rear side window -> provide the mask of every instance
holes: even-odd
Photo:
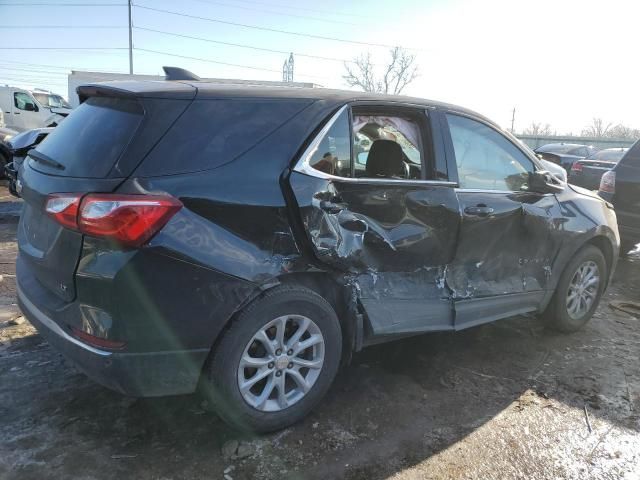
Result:
[[[155,176],[184,173],[213,169],[233,160],[252,148],[308,105],[309,100],[287,99],[242,99],[196,100],[192,104],[163,138],[144,161],[139,170],[140,176]]]
[[[340,115],[322,138],[318,146],[309,159],[309,165],[313,168],[324,173],[344,177],[351,177],[351,148],[350,139],[349,116],[348,111],[345,109]]]
[[[51,174],[74,177],[97,178],[106,177],[134,135],[143,117],[142,107],[136,100],[102,97],[92,97],[78,107],[51,132],[40,144],[36,150],[63,166],[63,168],[55,168],[46,163],[30,160],[30,167]]]

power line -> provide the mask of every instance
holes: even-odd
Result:
[[[53,68],[67,70],[78,70],[85,69],[88,67],[75,67],[55,65],[48,64],[30,63],[11,60],[0,60],[0,63],[7,64],[13,64],[29,66],[42,67]],[[115,73],[126,73],[123,71],[119,72],[112,72]],[[101,68],[99,67],[91,67],[94,68]]]
[[[278,70],[264,68],[251,66],[236,64],[224,62],[201,58],[182,55],[165,52],[135,47],[134,46],[134,50],[142,51],[152,53],[166,55],[180,58],[189,59],[229,66],[248,69],[271,72],[280,73],[280,71]]]
[[[185,38],[230,46],[255,50],[287,55],[291,53],[290,51],[286,51],[253,46],[244,44],[240,44],[215,40],[199,37],[186,35],[170,32],[142,27],[133,26],[134,29],[168,35],[176,37]],[[292,52],[297,56],[323,60],[340,62],[343,63],[352,61],[344,59],[307,54]]]
[[[245,0],[240,0],[241,2],[246,3],[286,9],[290,9],[302,11],[306,11],[315,13],[319,13],[328,15],[341,16],[345,16],[361,18],[380,18],[369,15],[359,13],[355,14],[343,12],[338,12],[325,10],[311,9],[297,6],[278,4]]]
[[[66,7],[104,7],[121,6],[125,6],[128,4],[116,3],[102,3],[98,4],[90,3],[0,3],[0,6],[43,6]]]
[[[138,8],[172,15],[201,20],[244,28],[253,29],[291,35],[339,42],[353,44],[370,46],[388,48],[396,48],[392,45],[372,43],[360,41],[343,39],[318,35],[282,30],[259,26],[232,22],[216,19],[187,14],[149,7],[136,4],[133,5]],[[414,51],[419,49],[410,49]],[[408,49],[410,48],[402,47]]]
[[[159,51],[135,47],[134,46],[134,50],[170,56],[180,58],[200,61],[204,62],[217,64],[234,67],[255,70],[281,74],[281,70],[277,70],[259,67],[229,63],[208,59],[196,57],[182,55]],[[299,74],[299,76],[309,77],[314,78],[328,78],[324,77],[312,75],[307,75]]]
[[[290,17],[295,18],[306,19],[330,23],[333,24],[341,24],[354,26],[359,25],[354,23],[311,16],[300,15],[289,13],[278,12],[271,10],[264,10],[246,6],[236,5],[209,0],[192,0],[199,2],[212,5],[224,6],[234,8],[270,14]]]
[[[19,26],[13,25],[9,26],[5,25],[0,25],[0,29],[117,29],[128,28],[125,26],[105,26],[95,25],[89,26],[67,25],[25,25]]]
[[[1,46],[0,50],[95,50],[128,50],[128,47],[7,47]]]
[[[0,64],[0,70],[9,70],[21,72],[26,72],[39,73],[57,75],[62,75],[66,76],[67,74],[68,73],[62,72],[57,72],[45,70],[39,70],[27,69],[10,66],[6,66],[2,64]],[[0,59],[0,63],[2,62]]]

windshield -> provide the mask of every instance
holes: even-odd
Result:
[[[622,148],[618,149],[608,149],[597,152],[593,154],[586,159],[590,160],[600,160],[605,161],[618,162],[624,155],[628,150],[628,148]]]
[[[550,145],[545,145],[536,149],[536,153],[568,153],[569,151],[579,147],[579,145],[571,144],[564,145],[562,144],[548,144]]]
[[[63,99],[60,95],[54,94],[44,93],[32,92],[33,95],[39,103],[46,107],[65,108],[72,108],[70,104]]]

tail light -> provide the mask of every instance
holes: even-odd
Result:
[[[615,193],[616,173],[614,170],[610,170],[605,172],[601,178],[599,190],[602,192],[614,194]]]
[[[575,172],[582,172],[583,170],[583,165],[581,162],[577,161],[578,162],[574,162],[571,168],[572,171]]]
[[[144,195],[89,194],[84,196],[80,194],[55,194],[48,197],[45,208],[46,212],[59,223],[63,226],[91,236],[110,239],[127,246],[141,246],[155,235],[182,206],[181,202],[171,196]]]

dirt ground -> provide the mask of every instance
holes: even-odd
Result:
[[[640,301],[640,254],[619,261],[616,278],[591,323],[581,332],[566,336],[548,332],[533,318],[518,317],[454,334],[432,334],[365,349],[342,371],[326,399],[310,417],[292,428],[267,436],[245,437],[227,428],[195,395],[158,399],[130,399],[105,389],[85,378],[48,345],[27,322],[15,325],[19,313],[15,304],[15,221],[0,223],[0,476],[4,479],[244,479],[419,479],[534,478],[539,479],[640,478],[640,331],[638,318],[609,307],[612,301]]]

